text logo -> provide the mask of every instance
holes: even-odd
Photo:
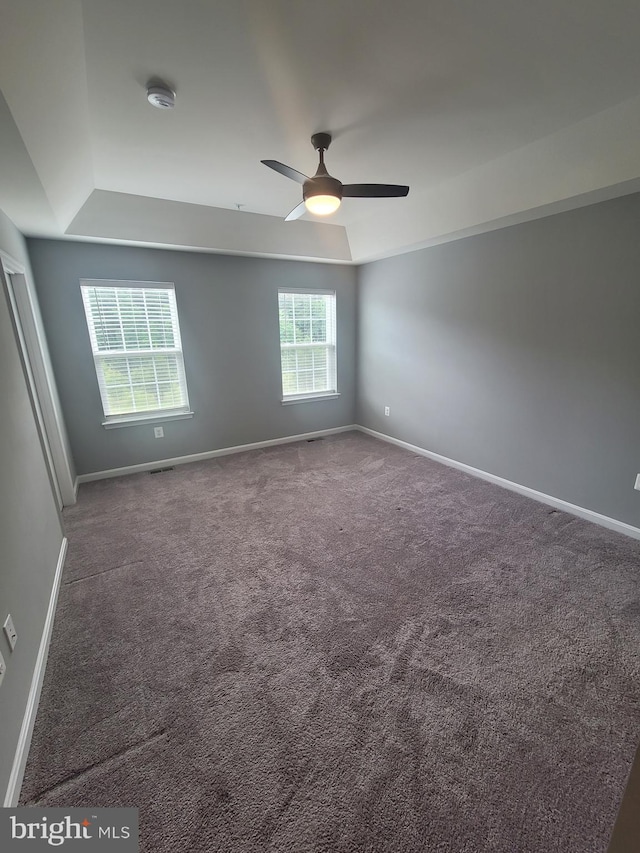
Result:
[[[0,851],[12,853],[49,850],[62,848],[66,850],[81,850],[87,853],[94,851],[128,853],[138,853],[138,810],[134,808],[96,808],[90,809],[68,808],[31,808],[0,809]]]

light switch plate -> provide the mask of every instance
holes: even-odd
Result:
[[[0,654],[0,684],[1,686],[6,670],[6,664],[4,659],[1,653]]]
[[[639,473],[636,478],[635,484],[634,488],[637,490],[640,490],[640,473]]]
[[[8,614],[3,626],[6,637],[12,651],[14,650],[17,642],[17,633],[13,623],[12,618],[10,614]]]

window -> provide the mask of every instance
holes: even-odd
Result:
[[[171,283],[95,281],[81,281],[81,288],[105,419],[104,426],[159,416],[190,415],[174,287]]]
[[[283,402],[337,395],[336,362],[336,303],[335,292],[323,291],[297,291],[279,289],[279,316]]]

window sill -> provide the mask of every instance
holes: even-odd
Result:
[[[186,412],[170,413],[155,412],[148,415],[141,415],[125,416],[109,419],[103,422],[102,425],[105,429],[110,429],[160,423],[174,420],[189,419],[194,416],[194,412],[190,411]]]
[[[289,405],[334,399],[336,399],[340,396],[340,392],[331,392],[333,393],[309,395],[303,395],[292,397],[288,397],[282,398],[281,403],[284,406]]]

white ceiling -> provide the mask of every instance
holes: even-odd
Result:
[[[394,0],[225,0],[0,0],[0,129],[1,207],[26,234],[101,239],[199,249],[358,262],[640,189],[640,50],[640,4],[635,0]],[[309,135],[323,129],[335,137],[326,159],[329,171],[344,182],[409,183],[408,199],[346,199],[335,217],[286,223],[281,220],[301,199],[301,187],[259,164],[262,158],[277,159],[311,175],[317,163]],[[178,91],[174,111],[155,110],[146,102],[146,82],[154,76],[165,80]]]

